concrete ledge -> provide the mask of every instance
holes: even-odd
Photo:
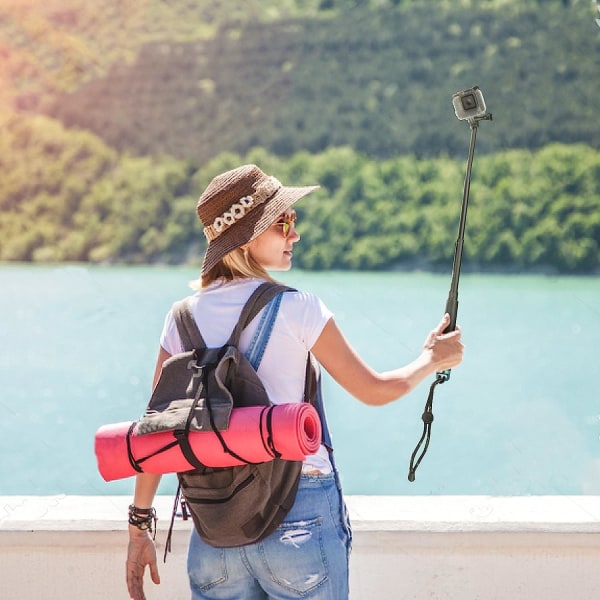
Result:
[[[422,600],[529,600],[598,599],[600,593],[600,496],[491,497],[475,496],[411,497],[351,496],[346,499],[350,510],[354,533],[351,572],[351,600],[409,599]],[[127,537],[125,519],[130,498],[122,496],[9,496],[0,498],[0,576],[3,600],[54,599],[127,599],[124,570]],[[159,496],[155,504],[160,517],[157,541],[161,586],[146,582],[147,600],[189,598],[185,562],[190,522],[176,521],[172,553],[163,565],[162,553],[173,502],[172,496]]]
[[[534,531],[541,532],[600,533],[600,496],[558,496],[498,497],[476,496],[347,496],[346,500],[350,513],[354,531],[481,532],[513,532]],[[103,531],[124,530],[127,511],[131,498],[127,496],[59,496],[0,496],[0,531],[36,530],[63,531],[69,530],[86,531]],[[173,496],[157,496],[155,504],[160,520],[159,528],[166,529],[173,506]],[[176,524],[177,529],[187,529],[189,524],[177,519]]]
[[[469,532],[547,532],[600,533],[600,496],[553,496],[501,497],[473,496],[351,496],[347,500],[355,531],[366,531]]]

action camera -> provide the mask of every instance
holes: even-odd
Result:
[[[480,118],[486,116],[486,105],[481,90],[476,86],[466,90],[457,92],[452,96],[452,100],[456,116],[460,120],[470,120]]]

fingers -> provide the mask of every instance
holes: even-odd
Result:
[[[464,351],[464,346],[460,339],[460,332],[455,332],[443,335],[444,343],[446,347],[443,352],[444,360],[448,361],[448,366],[444,368],[451,368],[457,366],[462,362]]]
[[[441,335],[449,324],[451,319],[449,314],[445,313],[442,318],[438,325],[434,328],[434,331],[436,335]]]
[[[141,567],[137,564],[127,560],[126,565],[126,574],[127,586],[129,595],[132,600],[145,600],[145,595],[143,591],[143,567]]]
[[[129,595],[132,600],[146,600],[143,588],[143,578],[146,565],[149,567],[151,580],[156,584],[160,584],[160,579],[156,559],[156,552],[154,544],[151,538],[147,535],[144,536],[134,535],[130,537],[126,565],[126,578]]]
[[[126,566],[126,572],[127,586],[130,598],[133,600],[147,600],[143,589],[143,579],[144,567],[132,562],[127,561]],[[160,578],[156,562],[148,564],[151,578],[154,584],[160,584]]]
[[[442,340],[453,339],[460,340],[461,338],[461,332],[460,327],[457,326],[456,329],[447,333],[441,333],[436,336],[438,340]]]
[[[461,329],[457,325],[454,330],[446,333],[444,333],[451,320],[450,315],[446,313],[437,326],[431,333],[427,341],[425,348],[431,350],[432,354],[432,359],[437,368],[436,370],[441,370],[456,367],[462,362],[464,346],[461,340]]]
[[[154,584],[160,584],[160,578],[157,566],[156,561],[155,561],[149,564],[151,579]]]
[[[454,330],[446,332],[446,330],[450,323],[451,319],[449,313],[446,313],[433,331],[434,335],[440,340],[447,339],[453,337],[458,337],[459,340],[461,331],[459,325],[455,325]]]

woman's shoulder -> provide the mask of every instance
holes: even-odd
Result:
[[[281,301],[280,314],[283,323],[296,339],[300,340],[307,350],[310,350],[318,338],[326,324],[333,315],[321,299],[314,293],[299,290],[285,293]]]
[[[315,303],[321,301],[319,297],[314,293],[302,290],[292,288],[286,292],[284,297],[291,303],[298,305]]]
[[[292,290],[285,293],[282,300],[282,306],[283,310],[299,315],[304,315],[309,314],[318,315],[322,317],[328,318],[333,315],[321,298],[312,292],[300,290]]]

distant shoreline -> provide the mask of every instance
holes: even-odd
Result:
[[[461,268],[461,275],[471,274],[478,275],[514,275],[533,276],[538,275],[551,277],[560,276],[595,277],[600,275],[600,266],[590,271],[577,271],[573,272],[561,271],[555,267],[550,265],[526,268],[511,265],[483,266],[476,263],[464,263]],[[60,262],[12,261],[0,261],[0,267],[21,266],[58,268],[71,266],[78,267],[148,267],[200,269],[201,261],[180,262],[174,263],[158,260],[144,263],[136,263],[123,261],[81,262],[70,261]],[[308,269],[294,266],[294,270],[310,273],[338,272],[345,273],[415,273],[446,274],[451,275],[452,265],[437,265],[420,260],[404,261],[390,267],[378,269],[350,269],[342,268],[320,269]]]

